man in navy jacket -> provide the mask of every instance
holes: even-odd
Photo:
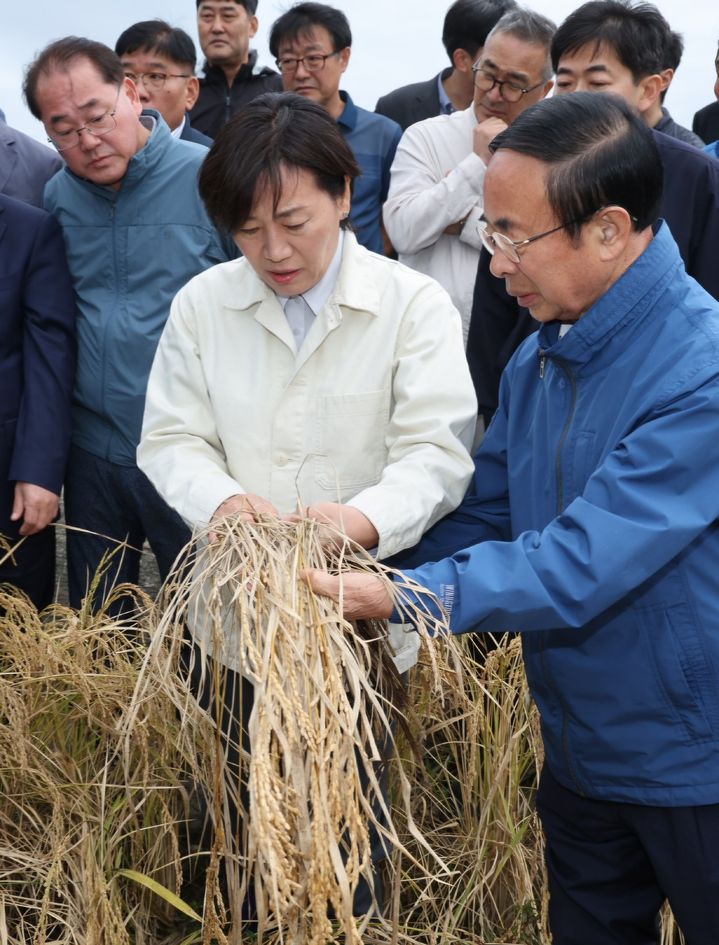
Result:
[[[719,552],[717,469],[719,465],[719,304],[686,273],[667,223],[658,220],[662,172],[651,130],[617,97],[578,93],[537,103],[494,140],[484,188],[485,240],[494,273],[542,326],[520,346],[503,375],[498,410],[476,455],[474,483],[460,507],[435,526],[403,561],[421,563],[406,575],[435,594],[400,594],[400,607],[423,603],[435,612],[440,599],[453,632],[521,630],[527,680],[540,712],[545,760],[536,802],[545,833],[550,895],[549,916],[555,945],[659,945],[658,912],[667,897],[689,945],[715,945],[719,938],[719,598],[716,592]],[[309,573],[314,589],[338,599],[342,583],[344,613],[349,618],[392,615],[391,595],[373,575]]]
[[[60,227],[48,213],[0,194],[0,533],[13,545],[24,539],[10,557],[0,548],[0,581],[14,584],[27,593],[39,609],[51,602],[54,588],[54,530],[48,527],[57,515],[70,439],[70,405],[75,363],[74,317],[74,295]]]

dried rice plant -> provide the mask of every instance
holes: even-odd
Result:
[[[0,944],[5,945],[43,945],[50,942],[77,945],[157,945],[176,922],[182,868],[178,846],[178,823],[184,819],[182,784],[188,773],[182,754],[194,761],[197,748],[184,739],[174,703],[159,686],[149,693],[136,718],[131,737],[124,746],[118,734],[135,692],[146,647],[145,619],[151,603],[136,590],[138,609],[133,627],[110,619],[104,611],[93,617],[88,606],[78,613],[56,605],[39,614],[23,595],[4,586],[0,590]]]
[[[389,806],[381,775],[398,726],[406,726],[403,710],[406,699],[380,623],[348,624],[336,603],[313,594],[299,576],[308,567],[380,569],[366,552],[348,546],[310,519],[292,523],[269,519],[252,522],[229,518],[215,528],[217,544],[197,541],[194,557],[184,565],[154,638],[157,643],[187,623],[206,636],[200,656],[210,692],[209,714],[218,719],[228,679],[215,655],[235,665],[254,688],[254,699],[246,721],[247,739],[223,738],[217,725],[212,751],[215,775],[206,786],[208,807],[215,827],[211,872],[224,860],[227,896],[235,929],[228,930],[215,896],[206,896],[204,941],[240,941],[242,906],[254,901],[259,939],[273,933],[296,945],[322,945],[340,932],[346,941],[359,945],[368,932],[369,916],[353,917],[353,899],[362,882],[374,889],[372,848],[401,851],[406,862],[414,861],[417,874],[448,872],[414,825],[408,780],[401,766],[395,766],[394,810]],[[450,638],[430,647],[424,680],[431,691],[442,693],[448,675],[460,673],[459,649]],[[395,828],[396,808],[402,808],[403,841]],[[227,759],[232,749],[240,755],[236,769]],[[418,619],[420,635],[428,639],[425,623]],[[232,822],[234,809],[239,809],[239,825]]]

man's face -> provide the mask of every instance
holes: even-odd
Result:
[[[328,56],[322,68],[314,72],[310,72],[304,63],[299,63],[295,70],[282,75],[284,89],[301,95],[318,103],[329,110],[331,105],[337,99],[341,76],[347,68],[350,54],[350,47],[336,51],[330,34],[327,29],[321,26],[314,26],[312,29],[299,35],[293,39],[288,38],[281,41],[278,48],[278,59],[290,58],[299,59],[312,54]]]
[[[490,75],[500,82],[507,81],[522,88],[538,87],[520,97],[519,102],[507,102],[500,92],[498,84],[488,91],[483,91],[475,85],[474,104],[477,120],[481,121],[491,117],[497,117],[509,124],[524,110],[547,95],[552,87],[552,79],[543,81],[547,71],[547,50],[540,45],[526,42],[508,33],[499,33],[492,35],[485,45],[476,64],[486,75]]]
[[[719,101],[719,53],[715,59],[715,69],[717,77],[714,86],[715,96]]]
[[[598,254],[593,224],[589,222],[583,227],[577,244],[571,240],[564,228],[519,249],[520,263],[513,262],[499,249],[495,249],[490,266],[492,273],[499,278],[504,278],[507,291],[540,322],[560,321],[576,321],[606,290],[607,271]],[[501,233],[516,242],[547,232],[559,224],[546,198],[546,166],[535,158],[502,149],[494,154],[487,170],[484,186],[484,216],[491,230]]]
[[[211,64],[222,67],[238,67],[248,61],[250,40],[255,36],[258,26],[257,17],[249,14],[243,5],[232,0],[203,0],[198,9],[198,35],[204,55]]]
[[[134,82],[143,108],[152,108],[160,112],[170,128],[174,130],[182,123],[186,111],[190,110],[196,101],[199,90],[199,84],[190,67],[181,65],[154,51],[138,50],[120,57],[127,77]],[[164,83],[161,76],[165,76]]]
[[[57,68],[39,78],[36,94],[40,114],[48,136],[64,143],[75,143],[73,147],[62,151],[62,156],[71,170],[77,175],[100,185],[119,189],[131,158],[144,146],[149,133],[138,120],[142,107],[133,83],[126,79],[121,88],[106,82],[92,62],[86,58],[78,57],[62,70]],[[114,111],[116,127],[107,134],[96,136],[84,129],[78,137],[74,131]],[[72,132],[61,140],[59,134]]]
[[[652,104],[656,96],[650,94],[648,83],[649,76],[636,83],[630,70],[620,62],[615,52],[606,45],[590,43],[564,54],[558,63],[556,81],[556,94],[565,94],[578,91],[614,93],[620,96],[639,114],[645,112]]]

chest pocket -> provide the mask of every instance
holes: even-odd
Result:
[[[582,494],[588,480],[597,467],[598,459],[595,455],[595,447],[596,434],[592,431],[582,431],[575,436],[569,458],[569,473],[567,480],[565,499],[565,506],[569,504],[573,499]]]
[[[328,493],[328,499],[332,501],[344,501],[351,497],[359,488],[374,484],[379,480],[387,460],[385,437],[389,417],[390,391],[385,390],[339,395],[319,396],[314,431],[314,468],[316,484]]]

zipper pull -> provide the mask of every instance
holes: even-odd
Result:
[[[543,380],[544,376],[545,362],[545,358],[544,354],[540,354],[539,376],[540,380]]]

